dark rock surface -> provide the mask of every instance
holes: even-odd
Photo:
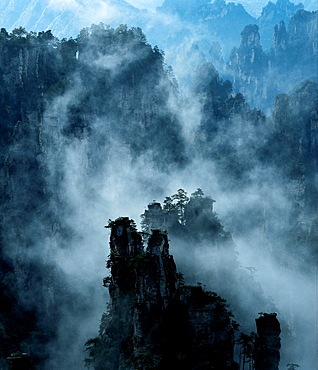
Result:
[[[173,258],[170,254],[167,234],[155,229],[147,237],[147,248],[143,247],[142,234],[137,232],[132,221],[125,217],[109,223],[111,228],[110,245],[110,257],[107,263],[111,270],[111,276],[104,279],[104,285],[109,287],[111,301],[108,313],[102,318],[99,337],[88,342],[93,362],[96,369],[163,369],[172,368],[195,369],[236,369],[237,365],[234,361],[234,337],[235,323],[226,307],[225,301],[215,293],[205,291],[201,286],[185,286],[181,274],[177,273],[176,266]]]
[[[255,342],[255,370],[279,370],[280,354],[280,350],[281,346],[280,337],[281,330],[279,321],[278,321],[275,313],[268,314],[262,313],[260,317],[256,321],[257,330],[257,334]]]

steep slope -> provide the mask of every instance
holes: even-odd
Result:
[[[277,96],[273,112],[274,126],[268,136],[265,144],[261,151],[261,159],[275,168],[280,174],[286,178],[285,191],[289,198],[291,208],[288,221],[288,239],[284,242],[286,251],[302,260],[302,265],[310,269],[315,265],[316,261],[313,257],[318,249],[306,241],[311,225],[316,216],[318,207],[318,193],[314,179],[317,173],[317,156],[318,152],[317,143],[317,107],[318,91],[317,84],[310,81],[306,81],[294,89],[289,95],[284,94]],[[285,239],[283,235],[277,236],[281,242]]]
[[[50,368],[60,368],[61,364],[80,368],[82,364],[81,356],[74,358],[73,351],[79,351],[91,327],[78,325],[79,318],[93,313],[98,307],[98,300],[92,300],[98,290],[98,284],[92,283],[97,275],[84,276],[75,266],[81,263],[81,255],[86,247],[86,230],[77,231],[78,193],[81,184],[85,183],[80,197],[87,200],[86,207],[93,202],[99,189],[94,187],[105,172],[105,165],[111,152],[122,149],[128,162],[147,154],[148,163],[158,162],[157,167],[162,169],[170,163],[186,163],[178,118],[169,109],[169,98],[174,99],[176,91],[164,68],[162,53],[148,45],[140,29],[129,29],[123,26],[115,30],[101,25],[84,30],[77,39],[58,41],[51,32],[29,33],[22,29],[9,34],[3,28],[0,33],[1,111],[1,265],[10,266],[1,278],[6,296],[11,297],[25,318],[30,315],[31,335],[17,338],[9,331],[18,325],[17,332],[29,328],[10,306],[5,312],[3,344],[6,351],[26,351]],[[65,337],[64,330],[69,332],[70,343],[68,352],[63,351]],[[71,170],[78,159],[76,176]],[[78,177],[78,186],[71,185]],[[37,335],[42,337],[37,343]],[[7,357],[11,353],[1,353]],[[83,213],[79,218],[83,222]],[[13,284],[4,283],[11,280]]]
[[[107,313],[102,316],[99,336],[88,341],[86,345],[90,356],[87,360],[87,365],[99,370],[114,369],[159,369],[176,368],[206,370],[211,368],[226,369],[239,369],[239,364],[234,361],[234,333],[238,327],[227,308],[226,301],[215,293],[206,291],[199,285],[194,286],[184,285],[182,274],[176,272],[173,256],[169,255],[168,234],[156,228],[147,234],[147,246],[142,245],[145,234],[136,231],[133,221],[125,216],[109,222],[107,227],[111,228],[110,241],[110,253],[107,266],[111,271],[111,275],[104,279],[104,284],[109,289],[111,300]],[[262,314],[257,320],[257,333],[251,345],[253,355],[248,359],[255,363],[255,370],[277,370],[279,362],[280,338],[280,325],[275,314]],[[152,212],[158,211],[157,205],[153,203]],[[156,221],[149,214],[148,222]],[[246,353],[246,348],[242,346],[242,353]],[[248,362],[243,360],[243,367]]]
[[[205,292],[199,287],[181,287],[173,257],[169,253],[168,236],[157,230],[150,235],[145,252],[140,235],[134,231],[128,218],[122,218],[110,223],[111,230],[110,243],[110,258],[108,262],[111,269],[109,288],[111,299],[111,305],[108,315],[103,318],[100,329],[101,335],[96,354],[97,361],[95,368],[100,369],[121,367],[125,369],[138,368],[143,369],[147,368],[162,369],[169,367],[196,368],[205,368],[216,366],[226,369],[236,368],[233,360],[234,332],[234,325],[223,301],[215,294]],[[114,338],[115,332],[119,335]],[[114,356],[115,350],[119,353]]]
[[[229,65],[234,73],[234,84],[236,91],[239,91],[250,98],[254,97],[260,100],[258,101],[252,101],[252,104],[259,106],[260,101],[266,97],[263,92],[264,88],[264,76],[268,70],[268,58],[265,52],[264,52],[260,43],[260,37],[258,25],[247,25],[241,33],[241,43],[239,47],[232,50],[229,61]]]
[[[183,189],[179,189],[177,193],[164,199],[163,208],[159,202],[150,203],[145,211],[141,216],[143,229],[148,234],[154,229],[167,230],[171,242],[174,255],[180,270],[184,272],[185,282],[192,284],[204,284],[209,290],[216,291],[230,303],[232,311],[239,322],[242,331],[249,332],[253,330],[250,318],[253,312],[264,310],[269,311],[277,311],[276,307],[264,296],[261,287],[252,274],[239,263],[237,257],[237,248],[230,233],[225,230],[213,208],[215,200],[210,197],[204,196],[203,190],[197,189],[189,198]],[[240,288],[236,282],[244,280],[244,289]],[[244,295],[244,300],[240,299]],[[205,259],[209,260],[208,264]]]

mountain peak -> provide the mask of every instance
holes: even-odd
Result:
[[[190,1],[182,0],[179,1],[175,0],[165,0],[161,7],[156,8],[160,11],[177,15],[182,19],[195,20],[205,20],[209,19],[222,18],[226,15],[230,16],[233,18],[252,18],[246,11],[244,7],[240,4],[236,4],[232,2],[227,3],[223,0],[216,0],[212,2],[208,0],[188,0]]]
[[[293,3],[288,0],[277,0],[276,4],[270,1],[263,9],[260,18],[261,22],[263,20],[269,20],[276,19],[277,17],[277,22],[281,20],[283,20],[288,23],[288,19],[294,15],[299,9],[304,9],[304,5],[302,3],[296,4]]]

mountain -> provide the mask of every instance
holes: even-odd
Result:
[[[5,351],[1,356],[7,356],[18,351],[30,353],[38,361],[40,368],[60,368],[61,364],[79,369],[83,363],[80,355],[74,359],[72,352],[75,347],[83,345],[93,327],[89,324],[93,310],[102,310],[98,283],[92,284],[98,274],[91,273],[87,277],[87,267],[82,258],[86,248],[86,230],[80,237],[76,230],[77,219],[81,228],[88,221],[86,212],[77,216],[77,198],[82,189],[91,203],[95,202],[97,178],[110,178],[109,167],[105,168],[105,159],[112,155],[125,159],[128,165],[144,155],[148,164],[155,160],[157,170],[166,168],[172,162],[180,166],[185,159],[181,129],[176,114],[166,109],[174,98],[176,90],[163,66],[163,58],[158,49],[147,44],[140,29],[128,29],[123,26],[116,29],[100,25],[82,31],[79,38],[59,41],[49,32],[27,33],[23,28],[9,35],[3,28],[0,35],[1,111],[1,247],[0,259],[3,270],[1,274],[2,297],[7,297],[7,306],[1,309],[1,342]],[[72,184],[75,179],[67,174],[68,166],[74,167],[79,159],[77,173],[81,179],[75,189]],[[63,351],[66,331],[71,342]],[[83,175],[88,182],[80,191]],[[87,327],[78,322],[86,316]],[[150,187],[146,183],[139,189]],[[118,166],[123,168],[124,161]],[[166,148],[161,150],[163,142]]]
[[[233,49],[229,61],[229,69],[233,75],[234,81],[234,89],[243,93],[252,104],[265,109],[279,92],[287,92],[290,88],[307,79],[317,81],[317,50],[316,45],[317,23],[318,12],[308,12],[304,10],[299,10],[290,20],[288,28],[282,20],[274,29],[274,40],[272,49],[268,52],[263,51],[259,29],[257,25],[250,25],[245,27],[241,34],[241,43],[239,47]],[[271,81],[270,85],[266,81]]]
[[[111,275],[103,280],[108,288],[111,299],[108,312],[102,318],[99,336],[86,342],[91,356],[86,363],[99,370],[120,368],[125,369],[163,369],[168,367],[188,369],[198,368],[205,369],[213,367],[232,370],[238,369],[239,364],[234,361],[234,332],[237,326],[226,306],[226,301],[215,293],[205,291],[200,285],[194,286],[184,285],[182,274],[178,273],[173,257],[169,253],[168,234],[158,229],[154,230],[149,235],[146,248],[142,240],[144,234],[138,233],[132,220],[126,217],[111,221],[107,227],[111,227],[110,244],[110,256],[107,264],[111,271]],[[252,351],[247,353],[247,338],[242,342],[243,366],[249,361],[255,361],[255,370],[265,369],[265,363],[269,368],[277,370],[280,357],[280,325],[275,314],[263,314],[256,320],[258,333],[250,344]]]
[[[193,22],[197,20],[204,21],[208,21],[215,20],[219,18],[224,18],[225,21],[231,18],[243,23],[250,20],[252,17],[247,13],[242,5],[238,4],[231,3],[227,3],[222,0],[218,0],[211,2],[206,0],[194,1],[185,1],[165,0],[161,6],[157,8],[158,12],[177,14],[181,19],[186,20]]]
[[[248,24],[256,20],[246,12],[241,4],[227,3],[222,0],[218,0],[212,3],[208,0],[194,1],[185,1],[165,0],[161,7],[156,8],[159,14],[171,14],[178,17],[184,22],[188,23],[187,28],[196,27],[198,31],[200,30],[202,38],[206,38],[210,35],[222,39],[222,43],[227,46],[229,42],[233,45],[237,39],[239,31],[247,24]],[[226,33],[226,38],[223,37]]]
[[[260,43],[260,37],[258,25],[247,25],[241,33],[241,43],[239,47],[233,49],[229,59],[229,68],[233,71],[234,81],[234,86],[236,91],[240,91],[249,98],[251,99],[254,105],[259,106],[259,103],[252,100],[253,98],[264,99],[263,90],[264,92],[263,80],[264,76],[268,70],[268,57],[265,52],[264,52]]]
[[[275,3],[270,2],[264,7],[261,15],[256,19],[249,15],[242,5],[221,1],[179,2],[166,0],[158,10],[158,14],[162,14],[163,19],[168,16],[169,28],[165,28],[162,34],[156,39],[166,52],[167,58],[173,67],[183,89],[191,89],[193,70],[200,68],[200,64],[211,62],[219,71],[224,78],[233,81],[235,91],[243,93],[250,104],[262,109],[268,110],[273,102],[275,95],[281,92],[287,92],[290,88],[306,79],[316,79],[316,71],[315,30],[314,22],[316,12],[305,11],[302,4],[296,5],[288,0],[280,0]],[[277,54],[273,55],[273,50],[277,49],[276,44],[278,35],[278,28],[285,26],[288,37],[292,37],[292,28],[301,30],[303,45],[296,46],[295,41],[286,44],[287,51],[280,54],[283,58]],[[257,49],[251,46],[249,52],[244,45],[246,34],[252,25],[258,26],[257,31],[251,33],[250,38],[254,35],[259,39]],[[283,71],[291,67],[288,78]],[[148,31],[152,41],[154,28]],[[301,49],[304,51],[294,56],[294,51]],[[270,80],[275,80],[274,84],[265,84]],[[251,54],[255,55],[255,61],[251,61]],[[160,28],[160,24],[156,23],[156,29]],[[292,63],[297,60],[298,67]],[[241,46],[233,49],[241,42]],[[240,34],[242,40],[237,39]],[[227,62],[231,67],[227,69]],[[272,78],[267,75],[276,75]],[[261,46],[263,52],[259,52]],[[235,50],[239,50],[237,55]]]
[[[169,253],[167,265],[157,253],[148,260],[147,244],[110,272],[115,276],[124,265],[123,285],[116,283],[114,297],[103,290],[104,261],[115,262],[107,253],[103,226],[106,218],[117,219],[119,214],[138,221],[140,212],[149,203],[142,217],[143,232],[139,235],[133,223],[131,231],[137,241],[151,236],[160,223],[169,231],[171,253],[176,264],[184,274],[185,284],[195,288],[174,302],[188,317],[198,307],[211,313],[222,296],[231,306],[221,305],[223,330],[214,332],[221,336],[231,310],[240,324],[233,361],[239,362],[239,353],[248,351],[254,336],[253,318],[260,312],[278,312],[282,331],[281,366],[296,364],[307,370],[315,367],[315,283],[317,243],[317,83],[314,78],[316,49],[315,41],[317,12],[298,10],[289,25],[277,24],[273,48],[269,51],[263,50],[260,30],[255,22],[241,28],[241,42],[232,53],[231,65],[227,70],[220,37],[204,32],[213,26],[213,19],[183,22],[177,14],[164,13],[159,23],[144,23],[150,32],[162,40],[174,29],[166,43],[179,46],[165,53],[177,62],[171,69],[162,49],[151,44],[139,27],[95,25],[83,28],[77,36],[60,39],[49,30],[34,32],[21,27],[11,30],[0,29],[0,268],[1,299],[5,301],[0,310],[1,367],[6,367],[6,362],[34,360],[34,368],[79,370],[84,367],[84,344],[87,338],[96,338],[88,345],[93,352],[96,344],[102,359],[104,350],[124,362],[132,353],[131,339],[138,344],[142,355],[146,352],[144,345],[154,345],[154,355],[168,343],[168,353],[177,362],[197,356],[198,350],[189,333],[190,329],[202,335],[207,349],[214,331],[197,330],[197,322],[189,327],[181,314],[175,322],[185,330],[184,338],[195,350],[185,352],[169,345],[177,336],[168,327],[159,325],[165,312],[158,303],[166,300],[160,289],[160,281],[170,300],[176,290],[173,261]],[[158,309],[157,323],[143,327],[142,317],[135,329],[131,325],[132,316],[142,316],[134,299],[116,307],[117,292],[121,302],[145,293]],[[266,331],[272,328],[276,334],[271,344],[278,348],[276,315],[271,315],[268,327],[260,321],[259,342],[267,344]],[[224,9],[229,12],[230,6],[217,1],[214,11],[216,22],[221,22]],[[148,342],[138,342],[139,323],[144,334],[149,332]],[[205,300],[203,306],[196,301],[195,293]],[[204,188],[214,198],[206,197],[198,187]],[[155,341],[161,328],[167,334]],[[183,76],[186,84],[179,83],[178,75]],[[113,347],[109,332],[117,339]],[[102,320],[101,331],[97,333],[100,316]],[[160,232],[152,238],[165,239]],[[127,295],[122,294],[128,278]],[[163,198],[177,188],[177,194]],[[141,302],[147,314],[148,302]],[[112,317],[118,318],[112,331]],[[189,197],[183,188],[194,191]],[[99,347],[100,340],[109,346]],[[167,266],[167,275],[163,274],[163,266]],[[140,356],[137,361],[150,359]],[[156,199],[163,199],[163,207]]]
[[[27,4],[20,0],[11,1],[7,0],[0,4],[0,20],[3,27],[10,31],[16,28],[22,27],[36,32],[51,30],[55,36],[62,38],[71,36],[75,38],[82,28],[102,22],[115,27],[119,24],[137,25],[146,31],[149,42],[165,51],[166,62],[172,66],[184,93],[189,96],[192,83],[192,71],[197,69],[203,62],[212,62],[225,78],[238,80],[237,76],[231,76],[232,71],[226,68],[226,64],[230,56],[232,49],[240,44],[240,34],[247,25],[254,24],[258,25],[263,50],[268,53],[274,42],[274,28],[283,21],[287,29],[290,20],[296,11],[304,8],[302,4],[295,4],[287,0],[278,0],[275,4],[271,2],[265,4],[261,14],[258,18],[251,16],[241,4],[219,0],[212,2],[207,0],[195,1],[183,1],[167,0],[153,12],[138,9],[123,0],[119,1],[107,0],[80,0],[60,3],[47,0],[43,2],[33,0]],[[285,87],[274,87],[272,92],[260,86],[263,96],[267,96],[265,105],[251,97],[255,96],[255,87],[251,86],[250,90],[246,92],[246,96],[251,104],[261,104],[259,108],[268,109],[276,93],[288,91]],[[290,86],[294,85],[311,76],[303,75],[291,82]]]
[[[75,37],[83,27],[87,27],[93,23],[108,22],[118,24],[122,23],[119,19],[125,19],[126,23],[133,17],[138,16],[139,11],[131,5],[123,0],[116,1],[112,0],[78,0],[69,2],[44,0],[45,1],[34,0],[27,2],[20,0],[3,0],[0,5],[0,22],[3,27],[11,31],[15,28],[23,27],[27,30],[37,32],[50,30],[58,37],[62,38],[67,36],[71,36]]]
[[[258,19],[258,23],[262,40],[262,44],[265,49],[269,49],[272,45],[273,39],[273,27],[283,21],[287,26],[290,20],[298,10],[304,9],[304,5],[300,3],[296,5],[288,0],[279,0],[275,3],[270,2],[262,9],[262,13]]]
[[[256,19],[249,15],[241,5],[237,5],[220,0],[213,2],[206,0],[195,2],[167,0],[157,9],[156,22],[148,28],[148,36],[149,40],[159,45],[165,52],[167,62],[172,65],[182,89],[186,96],[190,94],[193,73],[201,64],[211,60],[220,71],[225,69],[224,63],[228,58],[230,51],[239,41],[239,33],[246,24],[255,23]],[[155,32],[159,29],[162,29],[161,33]]]
[[[261,16],[261,15],[263,8],[270,4],[273,4],[274,2],[266,0],[257,1],[257,2],[250,0],[241,0],[239,1],[233,1],[236,3],[241,3],[249,13],[255,17],[257,17]],[[309,11],[313,11],[317,10],[317,4],[315,1],[311,0],[307,0],[301,1],[294,0],[291,2],[297,6],[300,4],[303,4],[305,9]]]

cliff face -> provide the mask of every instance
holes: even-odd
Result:
[[[65,220],[65,213],[75,211],[69,198],[64,194],[70,190],[67,184],[69,171],[68,158],[80,162],[77,173],[93,198],[92,185],[108,161],[109,150],[117,139],[126,146],[128,152],[139,156],[142,150],[166,142],[167,137],[173,137],[172,149],[176,149],[176,136],[182,142],[179,128],[171,135],[166,134],[160,123],[164,121],[167,128],[171,117],[163,107],[163,99],[167,102],[173,88],[163,67],[163,57],[157,48],[153,49],[147,43],[140,29],[128,30],[124,25],[116,30],[100,25],[83,31],[78,38],[60,41],[49,32],[30,33],[21,28],[9,33],[2,27],[0,31],[0,183],[0,267],[4,266],[0,275],[1,295],[7,303],[0,308],[0,367],[7,356],[18,351],[25,352],[45,362],[54,351],[54,357],[60,355],[46,343],[55,341],[65,312],[72,316],[95,306],[83,296],[74,299],[74,284],[68,282],[67,274],[60,269],[59,252],[71,249],[75,234],[73,223]],[[54,358],[58,368],[67,367],[64,353],[59,360]],[[163,78],[168,82],[165,94],[160,94]],[[153,116],[160,117],[158,124],[153,125]],[[68,351],[72,365],[76,367],[72,353]],[[149,144],[149,140],[140,137],[148,134],[153,144]],[[71,332],[75,334],[79,325],[75,324]],[[78,361],[78,369],[83,363],[79,356]],[[84,333],[82,343],[88,337]],[[174,125],[178,120],[174,114]],[[178,157],[182,150],[177,150]]]
[[[262,314],[256,321],[257,330],[257,334],[255,342],[255,370],[279,370],[280,352],[281,345],[280,340],[280,335],[281,331],[279,322],[276,317],[275,313],[270,314]]]
[[[241,33],[241,44],[238,48],[234,48],[230,56],[229,63],[230,68],[234,71],[234,88],[248,96],[253,95],[261,97],[264,97],[264,93],[263,89],[264,85],[263,81],[264,73],[268,67],[268,58],[266,54],[263,50],[260,41],[259,27],[256,25],[247,25]]]
[[[306,79],[311,79],[317,82],[317,23],[318,12],[308,12],[304,10],[298,10],[287,24],[281,19],[274,28],[274,33],[273,46],[269,55],[270,61],[270,65],[273,70],[278,76],[278,82],[283,88],[283,79],[286,78],[286,71],[289,71],[288,80],[289,84],[295,84],[301,82]]]
[[[317,76],[317,69],[316,71],[318,48],[317,43],[318,11],[312,12],[308,12],[304,10],[299,10],[291,19],[288,26],[289,47],[290,59],[291,65],[302,65],[303,73],[308,73],[308,68],[311,75],[308,76]],[[298,53],[300,49],[302,53]]]
[[[237,370],[239,366],[234,359],[234,349],[235,343],[241,346],[236,352],[240,354],[240,366],[250,363],[257,370],[278,370],[280,358],[280,326],[276,313],[268,314],[264,313],[256,320],[257,334],[253,333],[249,336],[241,333],[237,341],[234,334],[238,327],[227,308],[226,301],[216,294],[203,289],[201,285],[192,286],[184,285],[183,275],[177,272],[174,260],[170,254],[167,234],[155,229],[150,234],[137,232],[133,221],[126,217],[122,217],[110,222],[108,226],[111,230],[110,241],[110,254],[107,266],[111,271],[111,275],[104,279],[104,284],[109,290],[111,300],[106,314],[102,317],[99,336],[86,342],[90,357],[86,360],[88,366],[92,366],[97,370],[134,370],[179,368],[193,370],[206,370],[210,369]],[[147,247],[142,243],[147,242]]]
[[[297,11],[303,9],[304,7],[302,3],[296,4],[287,0],[277,0],[276,3],[270,1],[263,9],[261,15],[258,19],[258,23],[262,37],[262,42],[265,49],[269,49],[272,45],[272,41],[273,27],[281,22],[288,24],[290,18],[294,16]]]
[[[156,229],[147,237],[148,241],[145,250],[142,241],[142,235],[135,230],[131,221],[127,218],[120,218],[110,224],[111,229],[109,266],[112,275],[104,280],[104,284],[109,287],[111,301],[108,313],[102,319],[99,337],[93,342],[89,342],[94,365],[97,370],[112,369],[163,369],[172,368],[195,369],[235,369],[236,365],[233,359],[234,343],[234,323],[225,305],[225,301],[216,294],[204,291],[201,286],[184,286],[182,275],[178,274],[173,258],[169,253],[168,236]]]
[[[233,73],[234,81],[234,89],[243,93],[251,103],[264,108],[272,103],[275,96],[279,93],[288,91],[291,87],[307,79],[317,81],[317,20],[318,12],[310,12],[300,9],[290,18],[281,16],[270,33],[273,35],[271,47],[269,51],[264,52],[261,45],[268,45],[267,40],[260,39],[259,29],[257,25],[249,25],[244,28],[241,34],[241,43],[239,47],[232,50],[228,64],[229,70]],[[271,81],[270,85],[267,81]]]

